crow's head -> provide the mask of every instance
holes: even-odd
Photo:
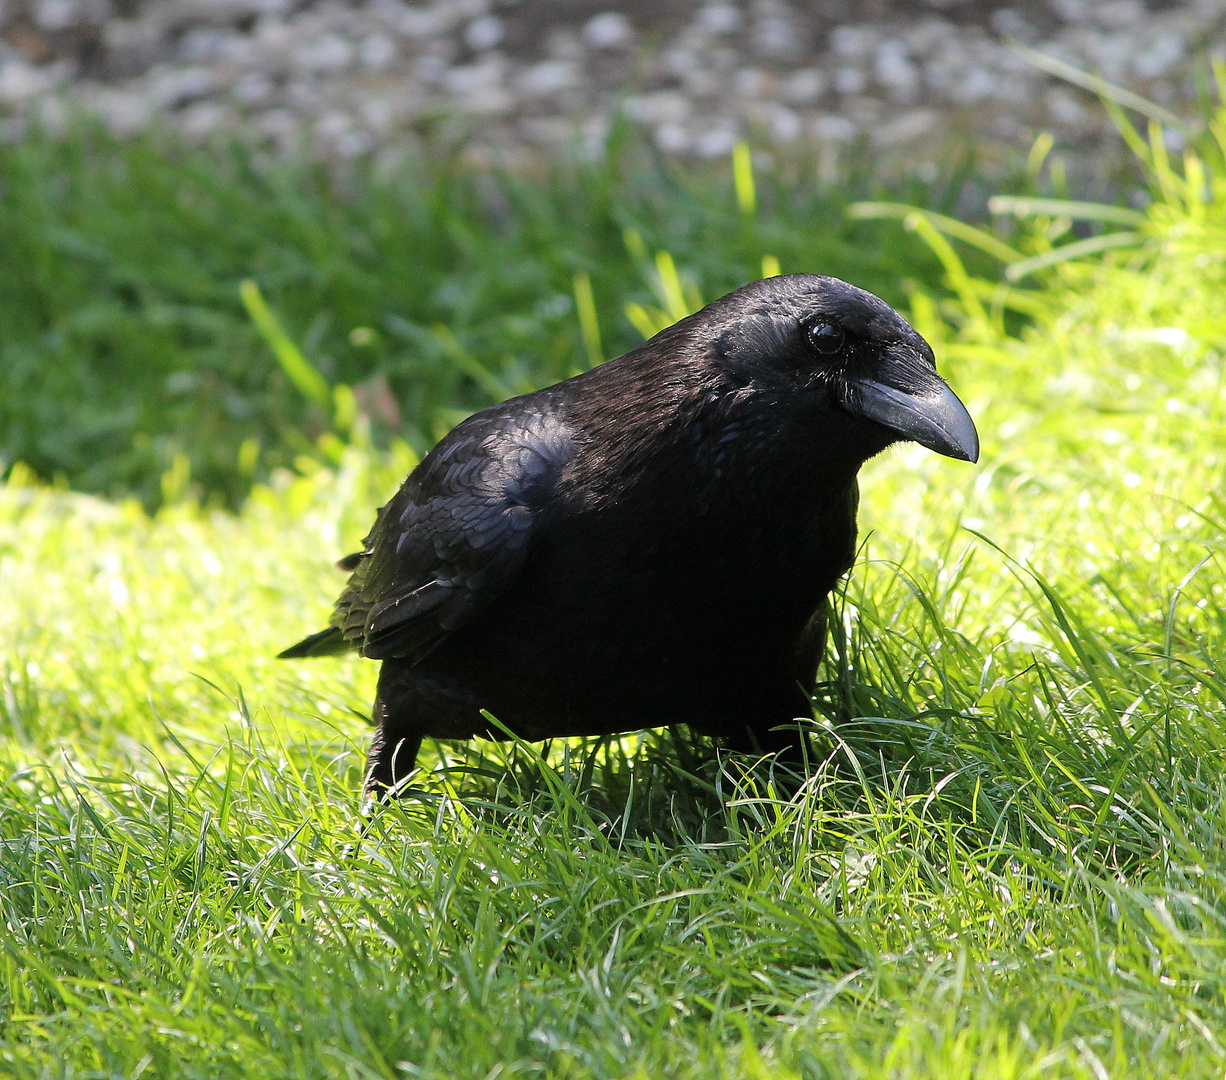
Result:
[[[816,395],[823,407],[883,428],[895,438],[909,439],[943,455],[974,462],[978,459],[979,447],[975,425],[962,403],[937,373],[931,347],[893,308],[874,295],[835,278],[798,273],[751,283],[709,306],[703,313],[715,323],[712,337],[715,360],[744,386],[773,394],[797,392]]]

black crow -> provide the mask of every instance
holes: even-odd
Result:
[[[574,378],[480,411],[462,422],[429,453],[379,514],[363,550],[339,564],[353,573],[327,628],[281,653],[286,658],[356,652],[383,662],[374,707],[375,735],[368,759],[366,791],[380,796],[412,770],[422,738],[501,737],[482,709],[525,740],[612,733],[682,723],[735,749],[771,751],[796,741],[794,718],[813,716],[809,698],[824,645],[826,596],[854,561],[859,466],[894,442],[908,439],[954,459],[978,460],[977,431],[965,408],[936,372],[931,347],[898,313],[876,296],[834,278],[798,273],[750,283],[664,330],[637,348]]]

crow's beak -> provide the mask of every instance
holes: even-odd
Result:
[[[979,441],[974,423],[961,401],[934,372],[923,389],[905,390],[870,379],[856,379],[853,384],[854,411],[927,448],[946,456],[971,462],[977,461],[979,454]]]

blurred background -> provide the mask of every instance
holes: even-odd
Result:
[[[0,0],[0,469],[21,461],[35,476],[103,495],[136,495],[151,509],[172,489],[238,507],[252,483],[310,453],[335,425],[331,386],[345,386],[376,445],[403,437],[420,454],[470,410],[563,377],[639,342],[652,304],[672,316],[775,268],[841,275],[903,306],[917,287],[938,289],[945,268],[939,253],[911,231],[846,213],[856,200],[882,199],[989,225],[989,198],[1002,194],[1109,201],[1119,213],[1067,221],[1068,239],[1087,239],[1151,202],[1145,163],[1119,123],[1160,121],[1163,150],[1178,155],[1211,116],[1213,58],[1226,55],[1226,5],[1219,0],[743,0],[739,2],[560,0]],[[990,240],[965,251],[971,272],[998,273]],[[248,278],[274,319],[262,329],[239,290]],[[269,346],[274,322],[307,368]],[[1007,241],[1018,226],[1009,214],[990,223]],[[659,252],[678,276],[671,294],[660,275]]]
[[[1197,57],[1226,45],[1226,6],[1219,0],[837,0],[638,0],[620,4],[587,0],[7,0],[0,9],[0,101],[12,131],[35,119],[55,125],[82,108],[123,134],[160,122],[196,139],[242,127],[265,145],[341,158],[401,151],[442,127],[478,158],[508,161],[569,145],[600,153],[618,117],[643,127],[661,153],[700,158],[724,157],[738,138],[753,137],[783,153],[815,148],[833,157],[861,140],[920,162],[934,158],[954,134],[969,137],[1000,154],[1046,130],[1088,154],[1112,136],[1111,126],[1079,89],[1042,70],[1011,46],[1027,46],[1168,105],[1197,100]]]

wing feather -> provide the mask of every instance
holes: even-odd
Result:
[[[419,660],[451,633],[463,626],[501,594],[517,575],[561,471],[577,449],[551,395],[536,394],[478,413],[457,427],[418,466],[379,515],[362,552],[344,561],[354,572],[336,606],[331,627],[363,655],[375,659],[402,657]]]

